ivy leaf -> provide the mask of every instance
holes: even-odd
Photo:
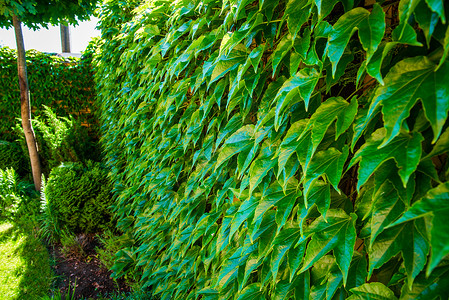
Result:
[[[348,273],[346,288],[349,290],[354,287],[356,287],[360,286],[365,283],[368,272],[367,269],[367,261],[364,255],[361,254],[356,251],[353,256],[350,267]]]
[[[279,205],[291,203],[295,203],[296,199],[301,196],[301,191],[297,187],[297,183],[295,179],[292,179],[287,186],[287,189],[284,191],[277,181],[270,185],[266,192],[264,192],[260,201],[255,211],[253,223],[261,223],[263,215],[265,212],[274,207]],[[277,224],[281,227],[279,223]]]
[[[311,186],[307,200],[307,206],[304,200],[304,205],[300,205],[300,210],[298,211],[299,223],[299,227],[301,230],[301,236],[305,235],[304,234],[303,229],[303,225],[306,220],[307,215],[311,212],[313,207],[316,206],[318,210],[322,215],[324,220],[327,221],[326,216],[328,210],[329,210],[331,199],[330,187],[329,183],[327,183],[321,180],[318,180]]]
[[[318,152],[311,161],[311,162],[304,177],[304,191],[306,207],[307,207],[307,197],[310,189],[313,184],[320,176],[325,175],[334,188],[335,190],[339,191],[338,185],[342,176],[343,168],[349,153],[349,147],[346,145],[341,152],[334,148],[330,148],[324,151]]]
[[[300,30],[302,25],[307,21],[311,12],[311,6],[308,0],[289,0],[287,4],[285,12],[283,16],[283,20],[287,17],[287,23],[289,32],[294,39]]]
[[[316,6],[318,10],[318,19],[321,20],[327,16],[332,10],[335,5],[340,1],[338,0],[323,1],[321,0],[315,0],[313,1]]]
[[[304,254],[306,245],[306,243],[301,243],[301,244],[295,247],[290,249],[287,255],[288,255],[288,265],[290,269],[290,275],[289,280],[292,281],[296,276],[296,278],[310,275],[308,271],[307,271],[298,275],[296,273],[303,259]],[[298,234],[297,230],[296,232],[296,236]]]
[[[444,9],[444,1],[442,0],[426,0],[427,5],[428,4],[432,11],[436,12],[440,17],[443,23],[445,24],[446,21]]]
[[[258,197],[252,196],[251,195],[248,199],[244,200],[238,210],[233,217],[231,223],[231,228],[229,234],[229,238],[230,240],[236,231],[237,231],[241,224],[242,224],[249,219],[252,219],[257,206],[258,206],[259,201]]]
[[[273,285],[276,285],[276,278],[281,264],[288,252],[292,247],[294,243],[298,240],[300,236],[297,229],[290,228],[291,230],[282,230],[276,237],[273,243],[274,247],[272,254],[271,262],[271,266],[272,278]]]
[[[290,128],[281,143],[278,152],[278,163],[279,169],[277,177],[278,177],[284,168],[292,154],[295,153],[298,146],[298,139],[303,132],[306,127],[308,120],[303,119],[299,121],[292,124]]]
[[[400,1],[398,9],[399,13],[399,24],[397,28],[399,33],[399,39],[403,36],[405,28],[408,24],[409,20],[413,13],[416,7],[420,1],[412,0],[404,0]]]
[[[416,169],[420,160],[422,150],[421,143],[423,139],[422,135],[419,133],[412,133],[412,135],[403,132],[395,138],[387,145],[379,149],[386,134],[385,128],[381,128],[376,130],[363,146],[358,150],[349,164],[348,169],[350,168],[358,162],[360,161],[358,175],[357,190],[361,190],[359,189],[379,167],[384,162],[390,159],[394,159],[399,169],[399,174],[405,188],[409,178]]]
[[[384,121],[387,132],[383,146],[389,143],[393,138],[399,134],[404,120],[409,116],[411,108],[415,105],[419,98],[423,105],[426,118],[430,121],[434,134],[433,142],[437,141],[447,117],[449,106],[449,87],[446,82],[449,82],[449,63],[444,63],[441,68],[435,71],[436,66],[427,57],[415,57],[405,59],[397,64],[392,68],[384,79],[385,85],[377,88],[374,98],[376,102],[380,101],[382,104],[382,112],[384,116]]]
[[[272,103],[276,103],[275,125],[275,129],[278,130],[280,126],[280,120],[283,120],[280,117],[283,112],[285,107],[290,103],[294,97],[300,96],[299,100],[293,100],[295,104],[296,102],[303,100],[307,109],[311,95],[319,79],[319,73],[315,69],[311,68],[305,68],[300,70],[297,74],[290,78],[286,81],[284,83],[276,95]]]
[[[250,182],[250,195],[257,186],[261,183],[263,179],[268,173],[277,163],[275,156],[275,150],[276,146],[271,144],[267,140],[262,147],[261,151],[258,157],[254,161],[251,165],[249,170]]]
[[[411,222],[399,225],[392,228],[385,229],[377,238],[374,242],[371,250],[369,253],[369,276],[371,276],[373,270],[379,268],[396,255],[401,252],[407,272],[409,283],[409,285],[424,267],[426,263],[428,250],[429,250],[426,233],[426,228],[424,223],[422,220],[417,222]]]
[[[208,86],[210,86],[213,82],[217,81],[228,73],[232,70],[237,69],[239,65],[244,64],[248,56],[248,54],[245,47],[235,47],[227,56],[223,55],[218,58],[215,66],[212,73]]]
[[[358,287],[353,288],[350,290],[353,294],[347,299],[350,300],[363,300],[367,299],[386,300],[393,300],[397,299],[393,291],[388,288],[383,284],[379,282],[373,282],[371,283],[366,283]]]
[[[302,273],[308,269],[317,261],[329,252],[329,251],[334,250],[334,254],[337,263],[343,275],[343,280],[346,285],[347,276],[354,249],[356,238],[355,225],[356,215],[352,213],[350,217],[343,210],[329,210],[327,216],[327,223],[322,216],[321,216],[312,223],[307,230],[307,234],[312,234],[312,238],[307,247],[305,256],[303,266],[299,272]]]
[[[356,30],[358,30],[358,34],[363,47],[367,54],[367,61],[368,63],[382,40],[385,30],[385,15],[381,7],[376,2],[371,13],[367,10],[361,7],[355,8],[340,17],[335,24],[329,38],[328,47],[328,56],[332,64],[332,74],[335,75],[338,63],[351,37]]]
[[[312,155],[314,154],[330,125],[336,120],[336,130],[335,141],[344,132],[349,128],[353,121],[357,112],[358,103],[355,97],[349,103],[341,97],[334,97],[330,98],[320,105],[309,121],[307,128],[311,130],[312,147]],[[300,140],[305,133],[306,132],[302,132]],[[307,172],[307,168],[303,171]]]
[[[281,40],[274,51],[271,58],[273,71],[272,73],[272,77],[274,77],[276,70],[278,66],[281,61],[290,50],[292,49],[293,45],[293,41],[291,35],[285,35]]]
[[[445,61],[446,63],[446,59],[449,53],[449,25],[448,28],[446,30],[445,36],[443,42],[443,54],[440,60],[440,62],[437,68],[437,70],[442,66]]]
[[[428,159],[434,156],[443,154],[448,152],[449,150],[449,126],[441,135],[432,149],[432,150],[429,154],[422,158],[422,160]]]
[[[234,155],[242,151],[249,149],[253,146],[254,142],[254,125],[246,125],[238,130],[227,139],[220,150],[219,154],[215,168],[215,172],[218,168],[218,167],[230,159]]]
[[[417,277],[412,287],[411,288],[406,285],[403,286],[401,293],[401,300],[416,300],[439,299],[444,299],[449,297],[449,291],[447,287],[449,286],[449,270],[446,266],[437,268],[427,277],[423,272]]]
[[[238,300],[247,300],[264,299],[263,295],[262,284],[259,282],[255,283],[253,283],[244,288],[237,299]]]
[[[388,180],[386,180],[375,193],[373,197],[372,207],[371,226],[371,234],[369,246],[371,248],[374,241],[379,234],[383,231],[385,227],[392,223],[401,215],[405,208],[405,204],[399,197],[398,193],[395,188],[393,184]]]
[[[426,216],[432,216],[430,235],[431,254],[428,266],[426,271],[427,277],[438,264],[449,252],[449,224],[447,221],[447,216],[449,212],[449,182],[445,182],[430,190],[428,192],[425,197],[414,203],[405,213],[402,217],[392,224],[391,223],[390,227]]]
[[[421,1],[418,5],[416,10],[414,12],[416,19],[419,24],[420,28],[422,28],[425,36],[426,38],[427,46],[429,47],[430,45],[430,41],[434,31],[439,19],[439,17],[437,13],[431,11],[429,7],[425,2],[426,1]]]

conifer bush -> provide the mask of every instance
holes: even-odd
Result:
[[[44,236],[57,239],[59,234],[65,230],[74,233],[93,233],[105,230],[113,225],[110,207],[111,203],[111,185],[107,177],[107,172],[101,164],[89,161],[85,165],[79,162],[72,162],[64,163],[52,170],[46,183],[43,193],[45,205],[43,217],[44,219]]]
[[[229,0],[127,1],[107,0],[101,11],[102,44],[96,67],[97,92],[101,106],[102,137],[115,195],[114,211],[121,231],[134,238],[134,244],[118,251],[113,268],[114,275],[140,274],[141,288],[162,299],[447,299],[449,283],[449,224],[446,220],[449,210],[449,124],[447,117],[449,106],[449,5],[443,0],[357,1],[280,0],[266,1]]]

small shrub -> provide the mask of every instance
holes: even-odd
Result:
[[[12,168],[17,171],[20,176],[26,175],[29,171],[29,166],[23,151],[19,144],[15,142],[0,141],[0,169]]]
[[[44,202],[44,220],[48,217],[55,233],[59,230],[65,228],[71,232],[78,233],[82,232],[87,233],[103,231],[112,225],[112,216],[109,207],[112,204],[110,195],[111,185],[107,178],[107,173],[100,163],[90,161],[85,165],[79,162],[63,163],[58,167],[53,169],[43,192]]]

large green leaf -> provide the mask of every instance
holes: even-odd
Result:
[[[449,126],[441,135],[434,146],[429,154],[422,158],[423,160],[426,159],[430,158],[434,156],[443,154],[449,152]]]
[[[371,276],[373,270],[379,268],[396,255],[401,252],[403,257],[409,284],[410,286],[413,280],[425,266],[427,259],[427,254],[429,250],[426,228],[424,222],[422,221],[412,222],[385,229],[377,238],[374,242],[371,250],[369,253],[369,276]]]
[[[315,69],[309,68],[305,68],[300,70],[297,74],[285,81],[281,88],[280,88],[272,102],[272,103],[276,104],[275,125],[276,131],[280,127],[280,123],[282,114],[287,106],[298,102],[301,100],[305,102],[306,109],[307,109],[311,95],[314,89],[318,82],[319,78],[319,73]]]
[[[314,154],[330,125],[336,120],[335,126],[336,132],[335,140],[344,132],[347,130],[352,123],[357,112],[357,108],[358,104],[356,98],[353,98],[350,104],[341,97],[333,97],[328,99],[318,107],[316,111],[312,116],[307,126],[307,130],[311,130],[312,147],[312,155]],[[304,138],[302,136],[306,134],[304,130],[299,139]],[[307,172],[307,168],[303,171]]]
[[[364,284],[368,273],[367,268],[367,261],[365,255],[359,253],[359,252],[355,251],[354,253],[348,273],[347,281],[346,285],[346,289],[349,290],[352,288],[360,286]]]
[[[272,145],[267,142],[265,142],[258,157],[254,161],[251,165],[249,170],[250,180],[250,195],[257,186],[261,183],[263,179],[274,166],[278,164],[275,158],[275,145]]]
[[[254,125],[248,125],[239,129],[226,140],[222,148],[220,149],[219,154],[215,168],[217,170],[219,166],[226,162],[228,160],[234,155],[244,150],[252,147],[254,143]]]
[[[347,215],[343,210],[329,210],[327,214],[326,222],[322,216],[321,216],[314,221],[307,229],[307,234],[313,236],[307,247],[305,256],[303,266],[299,272],[303,272],[310,268],[317,261],[333,249],[336,261],[343,275],[343,280],[346,284],[347,277],[356,239],[355,224],[356,216],[355,214]]]
[[[292,48],[293,47],[293,43],[292,36],[290,35],[285,35],[279,43],[276,48],[272,55],[272,59],[271,57],[273,71],[272,75],[273,77],[276,72],[276,70],[282,60]]]
[[[377,190],[373,196],[372,208],[371,225],[371,234],[369,246],[371,248],[373,243],[376,238],[384,229],[384,228],[392,223],[401,215],[405,208],[405,203],[400,199],[397,191],[394,186],[391,182],[387,180]]]
[[[292,154],[296,151],[299,144],[297,140],[303,132],[306,127],[308,120],[303,119],[291,125],[290,128],[281,143],[278,150],[278,164],[279,168],[277,177],[279,177],[280,173],[285,167],[288,161]]]
[[[247,300],[264,299],[263,294],[262,286],[261,283],[252,283],[243,289],[241,293],[239,295],[237,299],[238,300]]]
[[[447,22],[446,21],[446,19],[444,9],[444,1],[442,0],[426,0],[426,2],[432,10],[433,11],[437,13],[440,17],[443,23]],[[447,6],[447,3],[446,4]]]
[[[223,55],[218,58],[212,73],[211,78],[209,82],[209,87],[213,82],[217,81],[228,73],[232,70],[237,69],[239,65],[243,64],[246,60],[248,56],[248,52],[247,52],[245,47],[235,47],[233,51],[232,51],[227,55]]]
[[[339,191],[338,185],[340,181],[342,174],[344,165],[347,159],[349,152],[349,147],[345,146],[342,152],[341,152],[334,148],[330,148],[324,151],[318,152],[311,161],[309,166],[304,177],[304,193],[306,206],[307,208],[307,199],[309,191],[315,181],[321,176],[325,175],[327,179],[331,183],[335,190]]]
[[[445,182],[430,190],[428,192],[425,197],[415,203],[407,210],[403,216],[390,226],[393,226],[419,218],[426,216],[432,216],[430,235],[431,254],[428,266],[427,267],[427,276],[449,252],[449,224],[446,219],[446,217],[449,212],[449,183]]]
[[[276,209],[276,220],[279,226],[279,231],[284,223],[285,225],[285,219],[283,215],[278,218],[278,214],[282,206],[286,205],[289,207],[293,206],[297,198],[301,196],[301,192],[298,188],[298,184],[296,180],[292,179],[288,184],[285,190],[281,187],[277,181],[276,181],[264,192],[260,201],[255,211],[253,223],[261,223],[263,216],[265,212],[272,208]]]
[[[419,133],[414,133],[411,135],[403,132],[385,146],[379,149],[386,135],[386,131],[384,128],[380,128],[372,134],[372,135],[362,147],[356,153],[350,163],[348,169],[360,161],[358,176],[357,188],[359,191],[360,188],[379,167],[384,162],[390,159],[394,159],[399,169],[399,174],[403,183],[404,187],[407,185],[408,180],[417,167],[420,159],[422,150],[421,143],[423,139],[422,135]]]
[[[416,103],[420,99],[424,108],[425,115],[432,127],[434,135],[433,142],[437,141],[447,117],[449,106],[449,87],[446,82],[449,82],[449,63],[444,63],[437,71],[435,64],[425,57],[415,57],[406,59],[400,62],[393,67],[384,79],[385,85],[377,88],[374,101],[381,102],[385,126],[387,133],[383,145],[389,144],[393,138],[397,136],[404,127],[403,122],[409,115],[412,108]]]
[[[423,272],[417,277],[412,287],[410,288],[406,285],[403,286],[400,299],[403,300],[416,300],[439,299],[444,299],[449,297],[449,291],[448,287],[449,283],[449,270],[447,265],[436,269],[427,277]]]
[[[377,282],[370,283],[366,283],[358,287],[351,289],[352,295],[347,299],[354,300],[358,299],[363,300],[393,300],[397,299],[392,290],[388,289],[384,284]]]
[[[363,47],[367,54],[367,61],[369,61],[382,40],[385,30],[385,15],[381,7],[376,3],[371,12],[362,7],[355,8],[341,16],[335,24],[329,38],[328,47],[328,56],[332,64],[332,73],[335,74],[337,66],[350,39],[354,32],[358,29],[358,34]]]
[[[285,12],[283,16],[283,19],[287,18],[288,29],[293,38],[295,38],[297,34],[300,30],[302,25],[307,21],[311,12],[311,6],[308,0],[289,0],[287,4]]]

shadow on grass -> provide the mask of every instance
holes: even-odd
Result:
[[[2,218],[0,221],[0,226],[9,227],[5,230],[0,232],[0,248],[4,247],[4,251],[0,255],[5,274],[5,286],[0,289],[4,289],[2,299],[39,299],[47,294],[49,290],[52,278],[52,273],[50,267],[49,256],[46,248],[38,238],[36,229],[33,226],[33,221],[27,222],[26,217],[19,220],[9,220]]]

